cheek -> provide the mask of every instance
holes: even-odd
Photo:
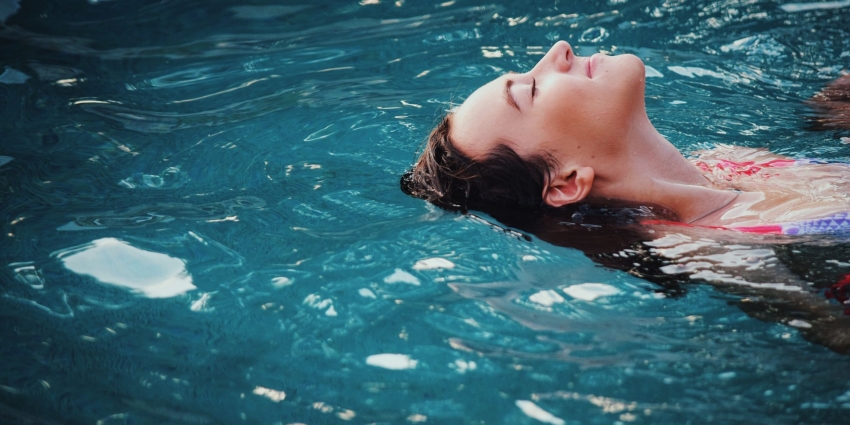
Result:
[[[570,153],[574,149],[579,149],[599,143],[601,138],[607,138],[606,132],[610,126],[605,124],[611,120],[594,107],[592,101],[581,106],[569,106],[556,109],[554,114],[549,115],[538,123],[535,138],[541,146],[549,150],[562,151],[565,147]]]
[[[608,85],[593,86],[591,91],[587,86],[573,92],[574,101],[557,110],[557,116],[549,119],[550,123],[547,139],[577,147],[581,146],[585,148],[608,145],[610,141],[624,138],[626,130],[629,126],[625,124],[636,109],[635,103],[632,94],[624,92],[626,88]]]
[[[597,117],[608,122],[622,122],[645,114],[644,83],[643,68],[638,69],[632,67],[619,74],[618,78],[607,81],[599,87],[599,95],[595,97],[593,108]],[[638,61],[639,65],[643,64]]]
[[[540,107],[545,112],[535,117],[532,127],[538,135],[537,139],[545,145],[591,146],[606,143],[614,139],[623,138],[625,130],[628,126],[624,124],[635,114],[643,110],[643,63],[636,57],[625,58],[607,71],[613,73],[605,78],[591,83],[584,81],[572,81],[559,85],[550,92],[545,104]]]

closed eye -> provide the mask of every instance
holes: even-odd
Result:
[[[536,95],[537,92],[536,87],[536,79],[533,78],[531,88],[531,98],[533,99]]]

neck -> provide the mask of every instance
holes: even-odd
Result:
[[[732,204],[736,193],[714,188],[698,169],[677,150],[664,136],[659,133],[644,115],[633,123],[627,131],[628,140],[610,151],[599,155],[608,160],[599,165],[594,187],[589,196],[598,200],[619,200],[638,203],[659,205],[676,213],[680,221],[706,224],[711,222]]]

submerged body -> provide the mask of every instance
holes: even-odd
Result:
[[[690,224],[719,226],[748,232],[792,234],[842,232],[850,231],[850,225],[843,225],[844,218],[850,211],[850,165],[815,159],[794,159],[774,154],[764,150],[726,146],[721,146],[716,149],[699,153],[691,162],[716,189],[734,191],[740,194],[729,205]],[[829,226],[830,219],[838,225]]]
[[[850,299],[850,278],[841,261],[824,257],[820,269],[800,268],[796,252],[826,245],[825,256],[833,255],[830,246],[816,237],[790,238],[784,235],[843,233],[850,230],[850,165],[841,163],[784,157],[764,150],[723,146],[686,158],[650,122],[644,103],[645,66],[633,55],[576,57],[567,42],[557,42],[529,73],[504,75],[476,90],[460,107],[448,114],[431,134],[426,147],[414,168],[402,178],[403,191],[454,210],[480,209],[502,223],[556,245],[577,248],[599,263],[653,281],[678,293],[680,283],[700,280],[742,297],[741,308],[757,317],[804,327],[806,336],[843,353],[850,353],[850,319],[842,308]],[[829,96],[814,96],[813,103],[825,99],[820,112],[843,111],[838,91],[850,84],[831,84]],[[816,121],[831,129],[850,128],[850,120],[835,116]]]

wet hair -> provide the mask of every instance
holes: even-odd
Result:
[[[850,74],[846,74],[832,82],[817,93],[812,98],[805,102],[813,109],[814,115],[804,117],[809,121],[809,130],[820,131],[839,130],[841,136],[846,136],[850,134],[847,130],[850,130]]]
[[[469,209],[485,209],[489,206],[498,207],[540,208],[545,206],[542,194],[549,181],[551,171],[556,165],[555,158],[548,154],[522,157],[505,142],[498,143],[489,153],[478,159],[472,159],[457,149],[450,137],[452,113],[444,116],[428,137],[423,152],[412,168],[402,176],[400,184],[406,194],[424,199],[440,207],[451,210],[465,212]]]
[[[656,256],[651,256],[643,242],[646,238],[641,221],[647,219],[676,219],[662,209],[660,216],[654,208],[638,205],[613,207],[583,203],[553,208],[544,204],[542,194],[557,163],[550,155],[539,155],[523,158],[505,143],[499,143],[487,154],[479,159],[471,159],[456,148],[450,139],[451,114],[444,116],[428,137],[423,151],[412,168],[401,177],[401,188],[406,194],[421,198],[445,209],[467,213],[469,209],[486,212],[496,223],[471,213],[485,223],[510,235],[531,241],[529,234],[554,245],[579,249],[602,265],[627,271],[660,284],[668,296],[677,297],[685,293],[677,277],[655,271],[667,263]],[[636,255],[622,256],[615,254],[626,248]]]

